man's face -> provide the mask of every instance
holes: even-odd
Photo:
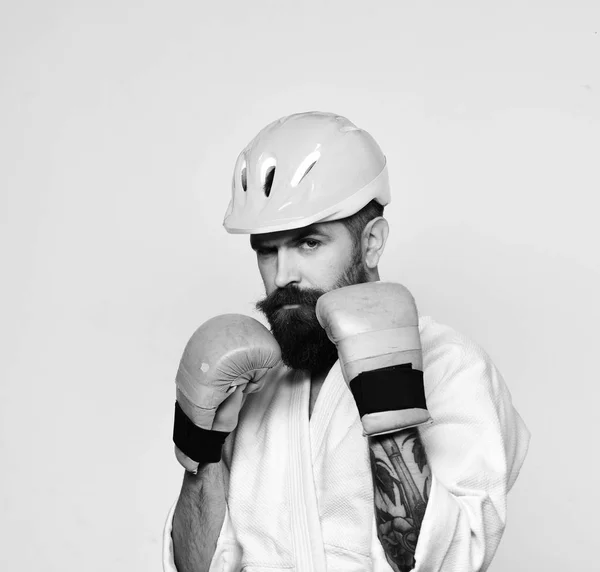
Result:
[[[257,261],[267,296],[257,303],[257,308],[265,314],[271,326],[271,331],[281,347],[283,360],[289,367],[316,372],[331,367],[337,358],[337,351],[317,321],[315,307],[318,298],[327,291],[348,285],[368,281],[360,250],[343,223],[336,221],[316,224],[299,229],[251,236],[251,244],[257,255]]]

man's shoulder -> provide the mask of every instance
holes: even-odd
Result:
[[[465,371],[478,372],[483,375],[478,375],[479,380],[488,379],[491,369],[496,369],[491,359],[487,353],[477,342],[450,326],[437,322],[430,316],[419,316],[419,326],[423,355],[423,361],[426,381],[431,391],[440,381],[448,380]]]
[[[435,348],[443,347],[449,350],[456,349],[454,350],[481,354],[487,356],[482,348],[473,340],[464,334],[452,327],[436,321],[430,316],[419,316],[419,331],[424,352],[430,351]]]

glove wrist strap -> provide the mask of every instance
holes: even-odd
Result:
[[[427,409],[424,388],[423,371],[412,369],[412,364],[407,363],[361,373],[352,380],[349,385],[357,405],[361,417],[368,414],[386,411],[399,411],[416,408]]]
[[[201,464],[206,463],[216,463],[220,461],[222,448],[224,442],[229,433],[203,429],[195,425],[182,410],[180,405],[176,401],[175,406],[175,412],[173,436],[173,440],[176,446],[186,455],[191,459]]]

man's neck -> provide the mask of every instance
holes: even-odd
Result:
[[[311,385],[315,385],[320,387],[323,383],[330,371],[332,366],[330,366],[317,372],[311,372]]]

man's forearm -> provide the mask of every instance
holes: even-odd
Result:
[[[208,572],[214,553],[225,515],[225,499],[223,479],[223,471],[221,463],[212,463],[199,468],[197,476],[187,472],[184,476],[181,492],[174,513],[172,535],[175,562],[178,572]]]
[[[415,563],[414,554],[431,486],[431,474],[424,449],[417,430],[413,428],[369,439],[371,466],[373,473],[375,510],[378,536],[390,565],[395,572],[407,572],[413,569]]]

